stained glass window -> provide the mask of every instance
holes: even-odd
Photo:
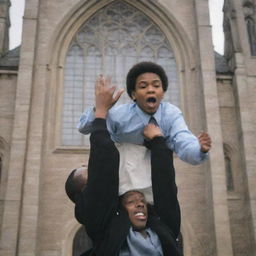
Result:
[[[88,136],[80,135],[76,127],[80,115],[86,107],[94,106],[94,85],[96,78],[99,74],[110,75],[114,84],[121,88],[125,87],[126,74],[133,65],[141,61],[152,61],[162,65],[168,75],[169,83],[169,88],[165,95],[165,100],[179,106],[179,88],[177,76],[176,63],[171,46],[165,35],[157,25],[148,17],[142,12],[126,3],[117,1],[98,11],[85,22],[73,39],[67,53],[64,74],[64,94],[62,120],[62,145],[84,146],[88,146]],[[130,101],[128,95],[123,95],[117,104],[124,103]]]

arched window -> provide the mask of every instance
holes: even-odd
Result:
[[[227,156],[225,156],[225,166],[226,170],[227,188],[228,191],[232,191],[234,190],[233,177],[231,165],[231,161],[229,157]]]
[[[227,191],[234,191],[234,184],[233,173],[231,159],[230,155],[227,149],[226,150],[227,146],[225,144],[224,147],[224,153],[225,165],[226,179],[226,183]]]
[[[83,253],[91,248],[92,248],[92,244],[85,231],[84,227],[81,227],[77,232],[73,240],[72,256],[79,256]]]
[[[169,80],[169,88],[165,95],[165,100],[179,106],[180,98],[176,67],[176,63],[171,46],[165,35],[157,25],[152,20],[139,10],[121,1],[115,1],[115,2],[99,10],[85,22],[73,39],[67,52],[64,73],[64,95],[62,117],[62,145],[66,146],[70,145],[77,146],[88,146],[88,138],[77,131],[76,127],[79,117],[85,108],[94,104],[94,85],[96,78],[99,74],[112,75],[112,82],[120,87],[125,87],[126,74],[135,63],[142,61],[153,61],[163,66],[167,73]],[[129,96],[123,96],[119,103],[129,102]]]
[[[245,19],[247,30],[250,48],[251,50],[251,54],[252,56],[256,56],[256,23],[255,8],[255,4],[253,4],[253,1],[249,0],[244,0],[243,3],[243,8]]]
[[[250,17],[247,17],[246,20],[247,29],[249,40],[250,47],[251,51],[251,55],[256,56],[256,27],[254,19]]]
[[[1,185],[2,177],[2,157],[0,154],[0,183]]]

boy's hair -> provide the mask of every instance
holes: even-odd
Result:
[[[132,91],[136,90],[135,89],[136,80],[138,76],[144,73],[153,73],[157,74],[160,78],[162,83],[162,85],[164,92],[167,90],[168,86],[168,79],[166,74],[163,68],[159,65],[155,63],[151,62],[142,62],[135,64],[130,70],[127,75],[126,82],[127,91],[128,95],[132,98]]]

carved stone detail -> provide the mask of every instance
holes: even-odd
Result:
[[[243,2],[243,8],[246,25],[247,29],[248,37],[251,53],[251,55],[256,56],[256,8],[254,3],[250,0],[247,0]]]

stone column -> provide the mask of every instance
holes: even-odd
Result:
[[[212,199],[216,246],[216,256],[233,256],[229,219],[227,200],[225,168],[223,149],[223,145],[221,129],[219,108],[214,60],[211,27],[209,22],[208,1],[202,0],[195,0],[196,16],[198,39],[198,51],[201,67],[201,79],[204,101],[206,124],[206,128],[212,139],[212,148],[209,157],[209,162],[212,187]]]
[[[4,0],[6,1],[0,1],[0,54],[2,54],[8,51],[9,47],[9,32],[10,22],[9,15],[10,1],[8,0]]]
[[[237,109],[240,120],[240,125],[239,127],[241,136],[239,136],[241,147],[243,152],[242,157],[243,160],[242,165],[244,170],[246,174],[247,179],[248,189],[248,207],[249,205],[248,219],[252,218],[252,238],[251,242],[252,246],[252,255],[255,255],[256,251],[256,243],[255,239],[256,235],[256,192],[255,188],[256,180],[256,176],[255,172],[256,168],[256,162],[255,158],[256,154],[256,140],[255,136],[256,126],[255,117],[256,101],[255,99],[256,91],[255,87],[256,77],[254,77],[254,82],[250,84],[246,73],[246,68],[243,55],[240,53],[235,53],[235,74],[234,83]],[[243,210],[247,211],[247,207]]]
[[[255,88],[256,80],[256,72],[255,68],[256,64],[256,58],[251,56],[248,34],[245,21],[245,15],[241,1],[233,1],[233,4],[236,11],[236,16],[239,35],[239,39],[241,43],[242,50],[238,53],[235,53],[235,71],[235,83],[234,84],[236,92],[236,101],[238,113],[240,120],[240,142],[243,149],[243,167],[246,174],[248,187],[248,203],[250,210],[247,216],[252,217],[252,233],[253,240],[252,243],[253,249],[252,255],[256,255],[256,191],[255,187],[256,181],[256,162],[255,158],[256,154],[256,138],[255,134],[256,128],[255,114],[256,104],[256,86]]]
[[[3,220],[0,241],[0,255],[9,256],[15,256],[20,255],[18,252],[19,238],[21,226],[20,225],[20,217],[22,213],[23,189],[26,166],[28,132],[29,128],[30,109],[34,66],[35,44],[37,36],[37,26],[38,0],[27,0],[26,5],[25,14],[23,22],[23,31],[22,44],[20,54],[20,60],[16,96],[15,113],[10,156],[10,160],[7,183],[6,194],[4,205]],[[33,220],[29,220],[32,226],[34,225]],[[31,238],[30,243],[34,245],[34,241]]]

